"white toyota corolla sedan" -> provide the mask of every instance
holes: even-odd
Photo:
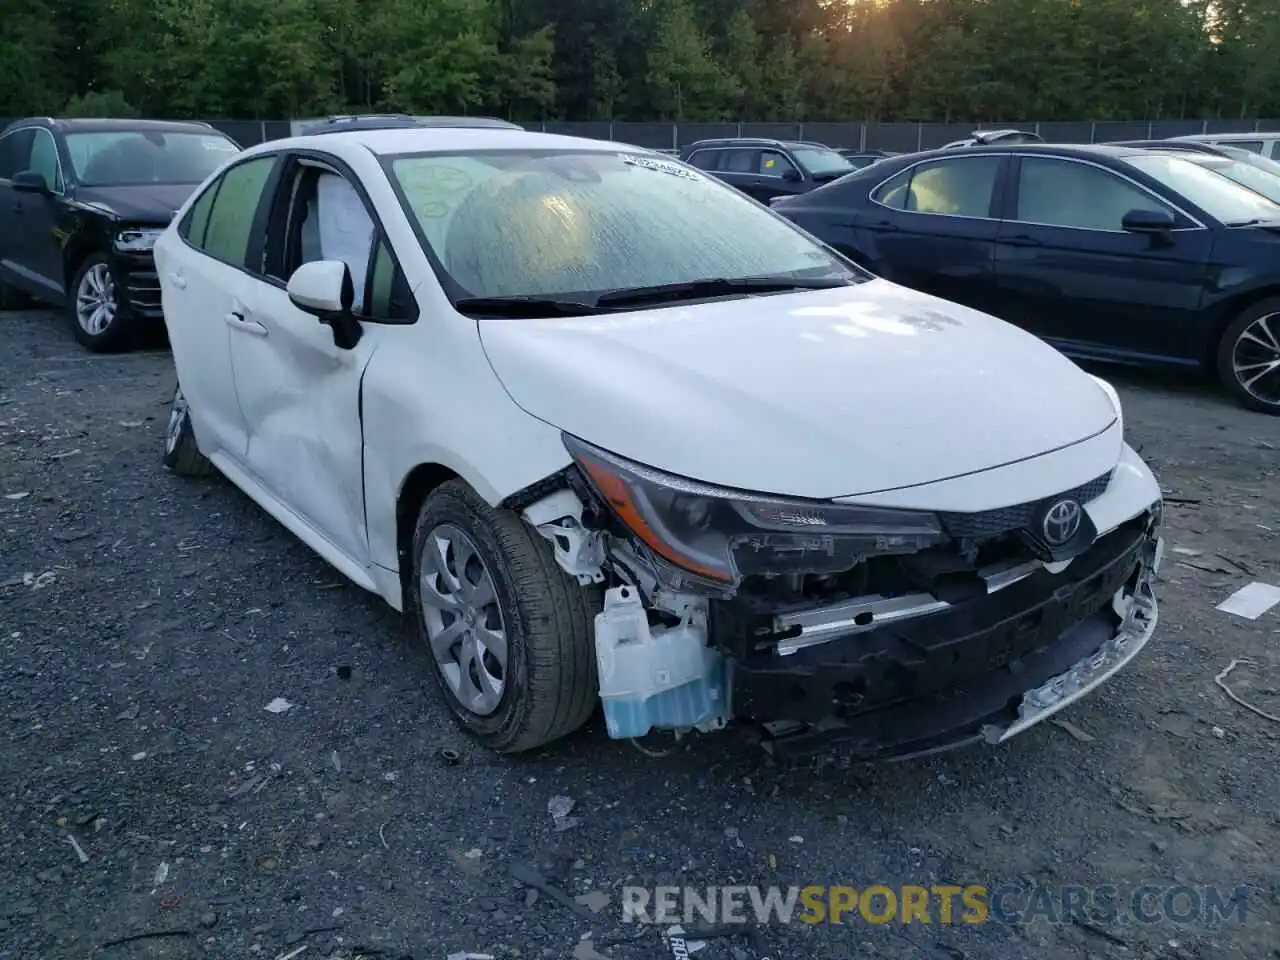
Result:
[[[681,162],[626,145],[504,129],[441,126],[365,129],[272,141],[239,154],[192,195],[154,249],[178,378],[163,458],[172,471],[195,476],[216,468],[342,573],[411,617],[452,713],[481,742],[504,753],[532,749],[575,731],[601,703],[610,737],[747,726],[780,755],[837,743],[853,757],[911,756],[977,740],[1004,741],[1086,694],[1127,664],[1150,639],[1158,617],[1152,587],[1162,557],[1160,486],[1125,440],[1117,393],[1029,334],[989,316],[870,276],[756,202]]]

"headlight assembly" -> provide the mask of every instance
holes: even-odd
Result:
[[[931,513],[836,504],[827,501],[788,499],[711,486],[646,468],[566,435],[565,445],[595,490],[630,532],[661,558],[693,574],[722,585],[735,586],[746,576],[765,574],[831,574],[849,570],[869,554],[909,554],[947,539],[936,516]]]
[[[131,253],[147,252],[153,249],[157,240],[163,231],[161,228],[131,228],[120,231],[115,238],[115,249],[120,252]]]

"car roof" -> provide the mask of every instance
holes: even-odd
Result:
[[[516,129],[485,127],[418,126],[365,130],[344,130],[327,133],[322,138],[325,146],[341,147],[360,146],[379,156],[416,153],[471,151],[567,150],[608,153],[629,153],[652,154],[650,150],[621,143]],[[316,149],[318,137],[303,134],[292,138],[270,141],[252,148],[250,152],[257,153],[290,148]]]
[[[197,121],[181,121],[151,120],[124,118],[76,118],[72,119],[55,119],[54,124],[57,128],[67,132],[149,131],[160,132],[188,132],[223,133],[209,124]]]
[[[26,125],[36,125],[64,132],[200,132],[227,136],[223,133],[204,121],[176,121],[129,118],[58,118],[46,117],[29,117],[16,120],[4,127],[3,130]]]
[[[1056,155],[1085,158],[1094,157],[1122,158],[1127,156],[1142,155],[1151,151],[1138,148],[1106,144],[996,143],[974,145],[965,149],[962,156],[1021,153]],[[943,147],[889,158],[895,162],[910,159],[912,163],[923,158],[943,157],[952,158],[958,156],[957,151]]]
[[[310,122],[299,131],[305,135],[330,134],[343,131],[361,131],[381,129],[401,129],[431,127],[504,129],[521,130],[525,128],[511,122],[492,117],[480,116],[420,116],[397,114],[375,114],[371,115],[346,115],[334,116]]]
[[[688,148],[701,147],[742,145],[747,146],[756,146],[760,145],[779,146],[787,148],[814,148],[831,149],[825,144],[814,141],[747,137],[732,137],[730,138],[713,138],[700,140],[688,145]]]
[[[1221,141],[1225,142],[1238,141],[1248,141],[1280,139],[1280,131],[1256,131],[1254,132],[1237,132],[1217,134],[1198,134],[1184,135],[1171,139],[1212,142]]]

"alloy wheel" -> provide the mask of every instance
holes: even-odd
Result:
[[[502,615],[497,599],[493,577],[471,538],[457,526],[442,523],[431,530],[424,543],[419,587],[424,621],[432,654],[451,692],[467,710],[479,716],[489,716],[497,710],[504,694],[508,662],[508,643]]]
[[[1258,317],[1242,330],[1233,348],[1232,355],[1232,367],[1234,375],[1241,388],[1258,401],[1269,406],[1280,405],[1280,313],[1272,313]]]
[[[92,336],[100,336],[110,327],[115,318],[117,307],[115,282],[106,263],[96,263],[83,273],[77,290],[75,310],[77,321],[82,329]]]
[[[165,436],[165,454],[172,454],[177,447],[188,413],[188,405],[179,385],[175,391],[171,404],[171,408]]]

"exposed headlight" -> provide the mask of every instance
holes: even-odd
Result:
[[[153,249],[157,240],[164,230],[160,228],[132,228],[121,231],[115,238],[115,249],[120,252],[133,253],[146,252]]]
[[[565,445],[591,484],[623,524],[656,555],[689,572],[722,585],[737,585],[744,577],[761,574],[836,573],[851,569],[864,557],[875,554],[909,554],[947,539],[936,516],[930,513],[845,505],[816,500],[786,499],[707,485],[646,468],[566,435]]]

